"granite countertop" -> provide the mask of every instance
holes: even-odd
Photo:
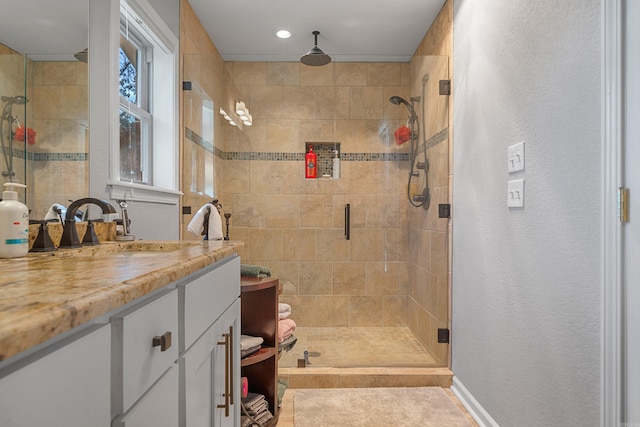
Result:
[[[131,242],[106,242],[98,246],[61,250],[51,253],[30,253],[27,257],[0,260],[0,361],[4,360],[71,329],[112,311],[130,302],[237,252],[245,245],[240,241],[135,241]]]

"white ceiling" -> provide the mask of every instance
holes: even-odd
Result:
[[[318,47],[336,62],[408,62],[446,0],[247,0],[238,1],[188,0],[224,59],[228,61],[296,61],[315,45],[312,31],[319,30]],[[294,33],[292,37],[286,40],[278,39],[273,33],[282,27]]]
[[[446,0],[321,0],[313,2],[309,0],[253,0],[231,1],[209,0],[188,0],[224,59],[228,61],[296,61],[314,45],[313,30],[319,30],[318,46],[336,62],[404,62],[408,62]],[[0,27],[0,42],[36,60],[73,60],[73,54],[87,47],[88,34],[88,0],[3,0],[3,11],[9,11]],[[165,18],[168,11],[176,11],[176,0],[148,0]],[[275,37],[274,31],[284,27],[294,33],[291,38],[284,40]],[[169,26],[176,28],[173,21]]]

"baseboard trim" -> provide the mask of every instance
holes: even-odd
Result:
[[[460,401],[467,411],[480,427],[499,427],[498,424],[480,404],[463,384],[454,376],[452,380],[451,390]]]

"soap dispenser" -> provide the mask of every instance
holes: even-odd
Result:
[[[4,184],[5,189],[2,194],[2,200],[0,203],[0,258],[13,258],[26,256],[29,249],[29,212],[27,206],[18,201],[18,193],[12,189],[15,187],[27,188],[24,184],[9,182]]]

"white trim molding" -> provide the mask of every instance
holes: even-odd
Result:
[[[489,414],[474,397],[466,387],[454,376],[452,380],[451,390],[480,427],[499,427],[498,423],[492,418]]]
[[[180,197],[183,193],[179,191],[140,184],[130,183],[119,181],[107,180],[107,188],[110,200],[122,200],[174,205],[178,205]]]
[[[618,218],[618,210],[617,205],[618,189],[623,183],[622,169],[623,135],[622,120],[624,112],[623,101],[623,0],[604,0],[602,14],[603,49],[602,66],[602,103],[603,107],[602,128],[602,205],[601,209],[602,261],[601,287],[602,291],[601,330],[601,427],[618,427],[621,421],[621,410],[624,398],[622,390],[622,259],[623,253],[622,226]]]

